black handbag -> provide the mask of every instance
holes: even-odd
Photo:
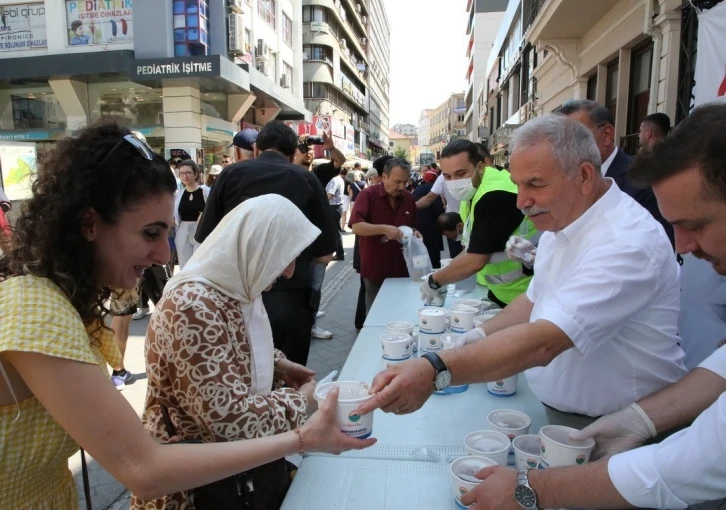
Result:
[[[274,510],[280,508],[288,490],[295,467],[282,458],[272,462],[215,482],[186,491],[195,510]],[[177,434],[175,430],[166,407],[161,404],[161,410],[167,432],[171,438]],[[181,443],[203,443],[198,440],[186,440]],[[288,464],[294,469],[289,469]]]

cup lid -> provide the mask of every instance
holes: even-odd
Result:
[[[393,322],[386,325],[387,328],[394,329],[407,329],[415,327],[414,323],[401,321],[403,322]]]
[[[391,334],[386,334],[381,337],[381,341],[390,342],[403,342],[407,343],[411,341],[411,336],[407,334],[395,333]]]
[[[315,390],[315,394],[316,400],[323,401],[326,397],[328,392],[336,386],[340,388],[340,392],[338,402],[353,403],[360,403],[373,397],[368,392],[370,387],[367,383],[355,381],[335,381],[318,386]]]
[[[446,309],[438,307],[427,307],[417,310],[421,315],[430,316],[443,316],[447,315],[448,311]]]

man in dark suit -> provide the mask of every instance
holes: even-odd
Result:
[[[306,365],[311,340],[313,291],[311,280],[312,263],[327,264],[332,258],[332,253],[335,249],[334,227],[327,196],[317,177],[310,172],[292,162],[298,145],[298,137],[291,128],[279,121],[271,121],[264,126],[257,137],[254,152],[255,158],[235,163],[223,169],[211,191],[197,229],[195,239],[202,243],[219,223],[225,215],[246,199],[268,194],[278,194],[293,202],[303,213],[309,221],[321,230],[320,236],[297,257],[294,274],[290,279],[280,278],[272,286],[271,290],[263,293],[263,301],[270,320],[275,346],[291,360],[302,365]]]
[[[599,149],[602,161],[602,171],[605,176],[613,179],[620,189],[649,211],[654,218],[663,226],[670,241],[674,246],[674,235],[672,225],[664,219],[658,207],[657,201],[651,187],[636,187],[629,180],[627,176],[628,171],[634,159],[626,154],[615,145],[615,135],[614,120],[608,110],[599,103],[589,100],[571,100],[562,106],[560,113],[576,120],[588,127],[592,132]]]

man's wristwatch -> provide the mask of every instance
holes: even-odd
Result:
[[[436,290],[438,290],[443,286],[439,284],[433,279],[433,273],[429,275],[428,280],[428,285],[431,289]]]
[[[514,495],[517,502],[522,508],[530,510],[533,509],[538,509],[537,504],[537,498],[535,492],[530,486],[528,480],[528,475],[529,469],[519,471],[517,478],[517,483],[515,489]]]
[[[440,391],[450,386],[452,377],[450,372],[441,358],[436,353],[430,352],[426,352],[422,357],[429,361],[432,365],[436,373],[434,377],[433,384],[435,391]]]

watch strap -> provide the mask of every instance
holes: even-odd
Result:
[[[439,290],[442,286],[435,281],[433,277],[433,273],[429,275],[428,280],[428,285],[431,289],[435,290]]]
[[[448,370],[445,364],[441,358],[436,353],[431,352],[424,353],[422,357],[428,360],[431,364],[436,372],[436,376],[437,375],[447,370]]]

